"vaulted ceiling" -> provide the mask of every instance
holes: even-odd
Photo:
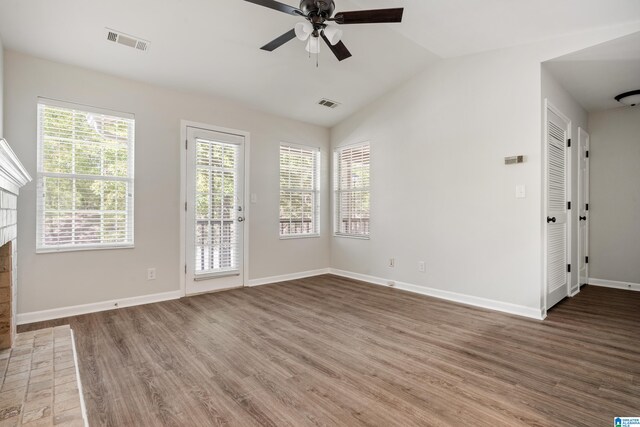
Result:
[[[319,65],[305,52],[303,42],[294,40],[271,53],[260,50],[260,46],[292,28],[300,19],[240,0],[113,0],[106,2],[79,0],[0,0],[0,35],[6,48],[146,82],[190,90],[212,93],[242,102],[252,107],[295,119],[326,126],[333,125],[442,57],[451,57],[522,44],[602,27],[640,20],[640,0],[337,0],[337,11],[393,7],[406,7],[402,24],[361,25],[344,26],[344,40],[354,56],[339,63],[327,48],[319,55]],[[151,41],[149,50],[143,53],[106,41],[106,27]],[[324,97],[343,103],[339,108],[329,109],[317,105],[317,101]]]

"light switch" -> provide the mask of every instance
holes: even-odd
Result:
[[[250,196],[250,202],[253,204],[257,203],[257,194],[255,193],[251,193]]]
[[[519,199],[525,198],[526,196],[526,190],[525,185],[516,185],[515,193],[515,197]]]

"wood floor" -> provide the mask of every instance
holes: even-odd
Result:
[[[74,330],[90,426],[200,426],[217,425],[250,426],[362,425],[375,426],[612,426],[614,416],[640,416],[640,293],[586,286],[577,297],[562,302],[541,322],[470,307],[328,275],[255,288],[247,288],[20,327],[24,330],[68,322]]]

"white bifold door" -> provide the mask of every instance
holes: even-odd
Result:
[[[243,240],[245,215],[244,210],[244,136],[192,127],[187,127],[187,159],[186,176],[187,180],[186,228],[186,294],[192,294],[219,290],[243,286]]]
[[[546,310],[550,308],[569,295],[569,237],[570,229],[567,191],[568,187],[568,166],[569,160],[568,139],[569,121],[562,116],[560,112],[548,105],[546,112],[546,130],[545,141],[546,169],[545,186],[546,204],[545,232],[546,272]]]
[[[579,153],[578,168],[578,204],[577,206],[579,218],[578,225],[578,250],[579,286],[587,284],[589,275],[588,269],[589,265],[588,259],[589,251],[589,168],[589,134],[581,128],[579,130],[579,142],[578,147]]]

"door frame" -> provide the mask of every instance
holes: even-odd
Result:
[[[244,137],[244,175],[243,202],[244,212],[243,249],[242,253],[243,257],[243,287],[247,286],[249,267],[249,240],[250,206],[248,202],[249,190],[250,164],[250,132],[198,122],[185,120],[181,120],[180,125],[180,138],[179,142],[180,160],[180,202],[179,206],[180,216],[180,253],[179,257],[180,289],[182,296],[187,296],[186,289],[186,222],[187,184],[187,127],[193,127],[209,131],[233,134]]]
[[[585,144],[588,153],[590,150],[590,135],[586,130],[579,126],[578,131],[578,183],[578,200],[577,204],[578,210],[577,214],[579,218],[583,206],[589,203],[590,197],[589,193],[590,187],[590,158],[586,157],[586,200],[582,200],[582,157],[582,148]],[[585,229],[585,239],[586,243],[585,248],[586,253],[585,256],[588,256],[589,250],[589,227],[590,221],[589,210],[585,209],[586,214]],[[578,218],[577,228],[578,230],[578,244],[577,248],[578,256],[582,255],[580,251],[582,242],[580,230],[580,222]],[[579,293],[582,285],[587,284],[588,283],[580,283],[580,270],[578,270],[578,286],[575,294]],[[585,263],[586,273],[585,279],[589,281],[589,263]],[[580,264],[580,259],[578,258],[578,267]]]
[[[543,303],[542,318],[546,317],[548,308],[547,253],[547,224],[545,220],[548,210],[548,193],[547,186],[548,164],[548,111],[550,110],[561,118],[567,125],[567,132],[566,139],[572,139],[572,120],[564,114],[546,97],[544,103],[542,145],[543,143],[542,180],[542,214],[541,218],[542,232],[542,259],[543,273],[542,277],[543,283]],[[572,194],[572,168],[573,154],[571,148],[565,146],[565,169],[566,183],[565,181],[566,200],[571,202]],[[573,213],[575,210],[572,202],[572,209],[567,211],[567,264],[572,264],[572,253],[571,249],[573,220]],[[571,296],[571,283],[575,268],[573,268],[571,272],[567,272],[567,296]]]

